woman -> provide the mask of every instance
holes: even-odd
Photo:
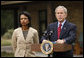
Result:
[[[19,19],[20,23],[20,27],[18,27],[18,28],[14,30],[12,37],[12,44],[15,58],[16,57],[35,57],[35,52],[31,51],[31,44],[37,43],[38,44],[39,43],[39,39],[37,30],[36,30],[33,28],[31,26],[30,21],[31,23],[31,18],[29,13],[24,11],[19,14],[19,17],[20,21]]]

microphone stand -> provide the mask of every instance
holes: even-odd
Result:
[[[53,31],[47,32],[46,30],[44,33],[44,36],[48,36],[47,40],[49,40],[51,36],[53,33]],[[50,57],[50,54],[48,54],[48,57]]]
[[[53,33],[53,31],[50,31],[48,35],[49,40],[50,38]],[[51,54],[48,54],[48,56],[49,58]]]

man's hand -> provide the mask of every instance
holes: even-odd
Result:
[[[55,42],[61,44],[65,43],[65,40],[62,39],[62,40],[59,39]]]

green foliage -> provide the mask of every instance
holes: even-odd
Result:
[[[14,54],[13,53],[1,52],[1,57],[14,57]]]
[[[11,39],[1,39],[1,46],[10,46],[11,44]]]
[[[2,37],[5,39],[11,39],[12,38],[12,34],[14,30],[15,29],[9,29]]]
[[[14,26],[14,20],[13,22],[14,18],[13,11],[11,10],[1,10],[1,35],[2,35],[9,29],[13,28]]]

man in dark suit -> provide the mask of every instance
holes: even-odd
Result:
[[[48,29],[47,27],[47,32],[45,33],[49,34],[52,33],[52,35],[46,35],[42,36],[41,41],[43,41],[41,42],[46,41],[47,37],[49,41],[54,42],[61,44],[65,43],[70,44],[72,45],[73,41],[74,43],[76,39],[76,25],[71,23],[66,20],[67,14],[67,9],[63,6],[58,6],[55,10],[55,15],[58,21],[54,23],[49,24]],[[67,57],[73,57],[73,50],[68,50],[70,51],[62,52],[53,52],[53,57],[64,57],[62,56]]]

